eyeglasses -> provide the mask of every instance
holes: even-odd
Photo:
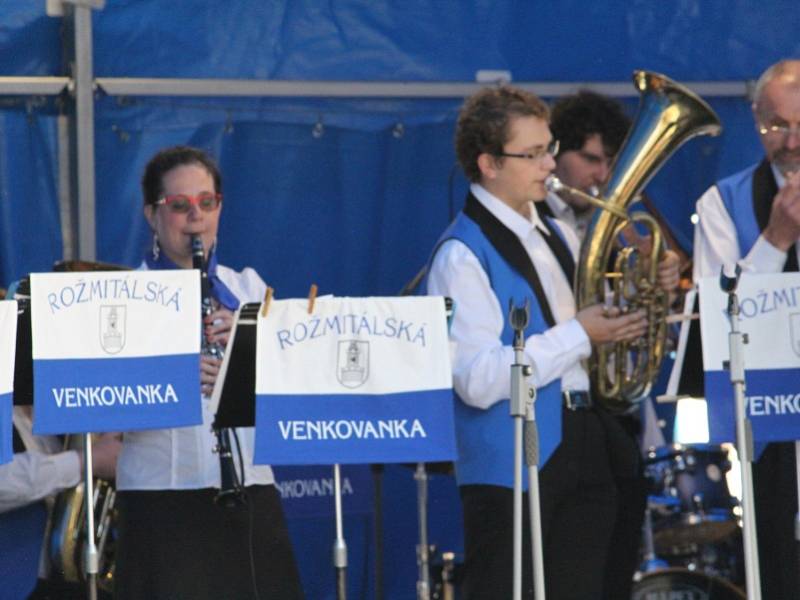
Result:
[[[540,161],[548,155],[552,157],[558,154],[559,148],[559,140],[552,140],[546,147],[529,153],[513,153],[501,152],[495,156],[522,158],[534,161]]]
[[[778,124],[768,125],[760,123],[758,128],[759,134],[764,135],[770,134],[779,135],[785,138],[794,130],[800,136],[800,123],[794,125],[786,124]]]
[[[193,205],[197,206],[201,210],[205,212],[211,212],[215,210],[220,206],[222,199],[222,193],[202,192],[194,196],[186,194],[172,194],[161,196],[155,203],[155,205],[166,205],[171,212],[176,213],[188,213]]]

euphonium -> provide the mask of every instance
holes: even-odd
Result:
[[[49,551],[53,568],[65,581],[78,583],[85,580],[83,557],[87,541],[84,493],[85,487],[84,482],[80,482],[73,488],[66,490],[58,495],[53,512]],[[98,557],[97,585],[101,589],[111,593],[113,589],[113,578],[115,559],[115,534],[113,530],[116,517],[116,491],[112,481],[95,478],[93,483],[94,501],[95,543]],[[83,435],[74,435],[67,438],[66,448],[76,448],[74,444],[83,442]]]
[[[613,412],[623,412],[647,395],[658,373],[665,349],[668,294],[658,286],[657,268],[664,251],[663,235],[655,219],[645,213],[629,214],[627,208],[662,165],[684,142],[697,135],[717,135],[721,129],[718,117],[702,99],[684,87],[657,73],[636,70],[632,79],[640,94],[640,104],[636,118],[611,168],[611,174],[600,199],[560,184],[557,180],[549,182],[548,188],[555,191],[563,189],[585,198],[603,210],[596,211],[582,243],[575,284],[575,297],[578,310],[597,303],[615,306],[625,313],[643,309],[649,322],[646,335],[639,340],[602,345],[593,349],[588,366],[594,395],[600,403]],[[650,250],[632,245],[620,248],[622,230],[632,224],[642,226],[650,232]],[[617,250],[612,269],[608,272],[613,250]]]

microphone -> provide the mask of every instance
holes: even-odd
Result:
[[[217,439],[215,450],[218,454],[220,465],[220,489],[215,498],[215,503],[226,508],[233,508],[244,504],[243,488],[235,468],[230,440],[230,433],[228,428],[213,428]],[[199,270],[201,279],[201,309],[203,322],[213,311],[213,306],[202,240],[199,235],[193,235],[191,240],[192,262],[193,268]],[[218,343],[209,343],[204,333],[201,337],[201,353],[206,356],[222,359],[224,354],[224,348]],[[201,331],[203,326],[201,321]]]

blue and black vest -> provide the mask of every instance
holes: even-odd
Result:
[[[734,224],[740,251],[740,258],[747,255],[768,223],[773,201],[778,189],[769,161],[764,160],[722,180],[717,185],[723,204]],[[798,270],[795,245],[793,245],[787,254],[784,272]]]
[[[527,254],[515,234],[506,228],[470,194],[464,209],[443,234],[437,243],[433,253],[447,240],[456,239],[465,244],[478,259],[503,310],[513,301],[517,306],[527,298],[531,299],[530,319],[524,337],[543,332],[553,326],[553,317],[540,286],[537,292],[531,282],[530,269],[538,283],[538,278]],[[459,456],[456,466],[457,484],[489,484],[513,488],[513,420],[510,416],[509,399],[504,399],[485,410],[469,406],[459,398],[455,404],[456,437]],[[540,467],[544,465],[561,441],[561,383],[560,378],[537,390],[535,410],[540,442]],[[508,248],[499,250],[497,238],[487,228],[503,236],[512,244],[514,239],[519,248],[510,262]],[[512,345],[514,332],[505,318],[500,340],[506,345]],[[562,235],[551,219],[546,224],[552,235]],[[559,242],[568,254],[566,244],[559,238]],[[527,472],[524,472],[524,485],[527,490]]]

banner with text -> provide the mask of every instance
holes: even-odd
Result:
[[[281,497],[283,510],[287,519],[335,516],[333,466],[277,466],[273,468],[275,479],[275,486]],[[368,514],[374,511],[374,492],[373,479],[369,465],[344,465],[341,470],[342,509],[344,514]]]
[[[10,462],[13,457],[12,433],[13,427],[13,384],[15,361],[17,318],[17,302],[12,300],[0,301],[0,464]]]
[[[201,329],[199,278],[197,270],[153,271],[31,274],[31,293],[34,383],[34,432],[38,434],[139,430],[194,425],[202,423],[199,374],[200,333]]]
[[[756,442],[800,440],[800,273],[762,274],[742,273],[737,290],[740,309],[739,319],[740,329],[749,338],[743,349],[746,389],[746,411],[752,422],[753,436]],[[735,427],[735,401],[729,372],[722,364],[729,359],[729,341],[730,325],[727,313],[728,295],[719,289],[719,278],[706,278],[699,281],[701,329],[705,375],[705,391],[708,408],[710,443],[734,442],[736,438]]]
[[[256,364],[256,433],[255,462],[280,465],[303,464],[444,461],[456,458],[451,371],[444,299],[438,297],[376,298],[317,298],[313,314],[309,314],[306,298],[271,302],[267,316],[258,316]]]

